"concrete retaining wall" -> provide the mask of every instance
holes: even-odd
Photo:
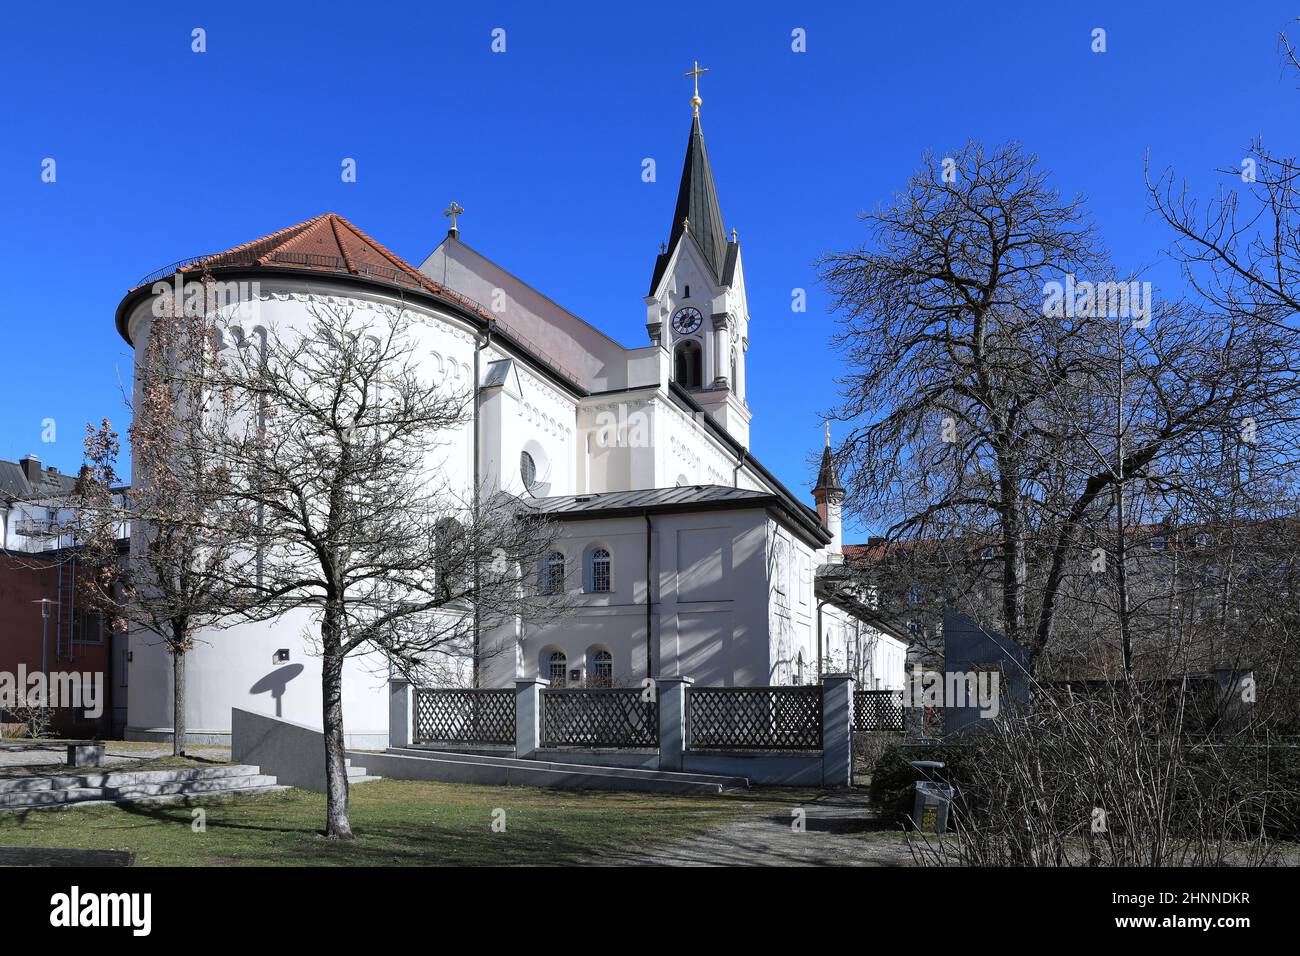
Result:
[[[747,778],[752,785],[821,786],[827,782],[823,756],[820,752],[800,753],[715,753],[699,751],[685,751],[682,762],[683,772],[727,775]]]
[[[234,708],[232,712],[231,755],[232,762],[256,765],[265,773],[274,775],[281,784],[318,792],[326,792],[323,732],[304,725]]]

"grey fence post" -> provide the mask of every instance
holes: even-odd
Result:
[[[687,733],[687,689],[695,682],[690,677],[660,677],[655,680],[659,729],[659,769],[669,771],[681,771],[683,767],[683,757],[688,744]]]
[[[852,746],[853,697],[854,681],[850,674],[827,674],[822,677],[823,786],[851,786],[853,761]]]
[[[390,679],[389,726],[389,747],[401,748],[410,746],[414,735],[412,723],[414,691],[409,681],[398,678]]]
[[[541,745],[541,690],[549,685],[549,680],[541,678],[519,678],[515,680],[516,748],[516,757],[525,758],[533,756]]]

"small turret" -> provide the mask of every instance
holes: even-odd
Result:
[[[826,430],[825,447],[821,461],[817,482],[812,492],[816,505],[816,510],[823,525],[833,536],[831,543],[827,547],[827,563],[838,564],[843,563],[841,511],[845,490],[841,485],[832,451],[829,425],[827,421]]]

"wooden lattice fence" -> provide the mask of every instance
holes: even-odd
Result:
[[[854,692],[854,730],[860,732],[883,731],[893,731],[902,732],[904,728],[904,692],[900,690],[865,690]]]
[[[541,743],[543,747],[579,746],[594,747],[657,747],[659,741],[657,708],[652,696],[638,688],[550,688],[541,691]]]
[[[513,744],[515,740],[515,691],[511,689],[443,689],[421,688],[416,690],[414,702],[414,740],[418,743],[446,742],[492,744]]]
[[[822,688],[816,685],[786,687],[728,688],[691,687],[688,692],[689,739],[691,749],[778,750],[814,750],[822,747]]]

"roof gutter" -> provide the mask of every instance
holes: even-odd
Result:
[[[537,516],[546,520],[570,522],[611,518],[637,517],[647,514],[675,514],[764,509],[777,520],[797,533],[810,546],[821,548],[830,540],[829,534],[818,525],[812,527],[801,519],[780,496],[769,493],[743,499],[668,503],[650,506],[634,505],[584,509],[575,511],[535,511]]]
[[[399,295],[403,299],[408,298],[449,311],[458,318],[471,324],[480,336],[485,335],[494,320],[484,317],[453,298],[440,296],[425,290],[390,284],[368,277],[317,270],[282,267],[259,269],[246,266],[232,266],[208,270],[205,274],[228,279],[242,277],[282,277],[319,282],[323,280]],[[578,383],[558,373],[544,360],[511,338],[509,330],[497,326],[494,333],[498,348],[504,343],[516,358],[526,359],[539,372],[569,393],[584,399],[591,393]],[[135,346],[128,333],[127,320],[139,300],[152,294],[153,283],[147,283],[128,291],[115,310],[115,322],[118,333],[130,345]],[[174,278],[174,274],[156,281],[166,282]]]

